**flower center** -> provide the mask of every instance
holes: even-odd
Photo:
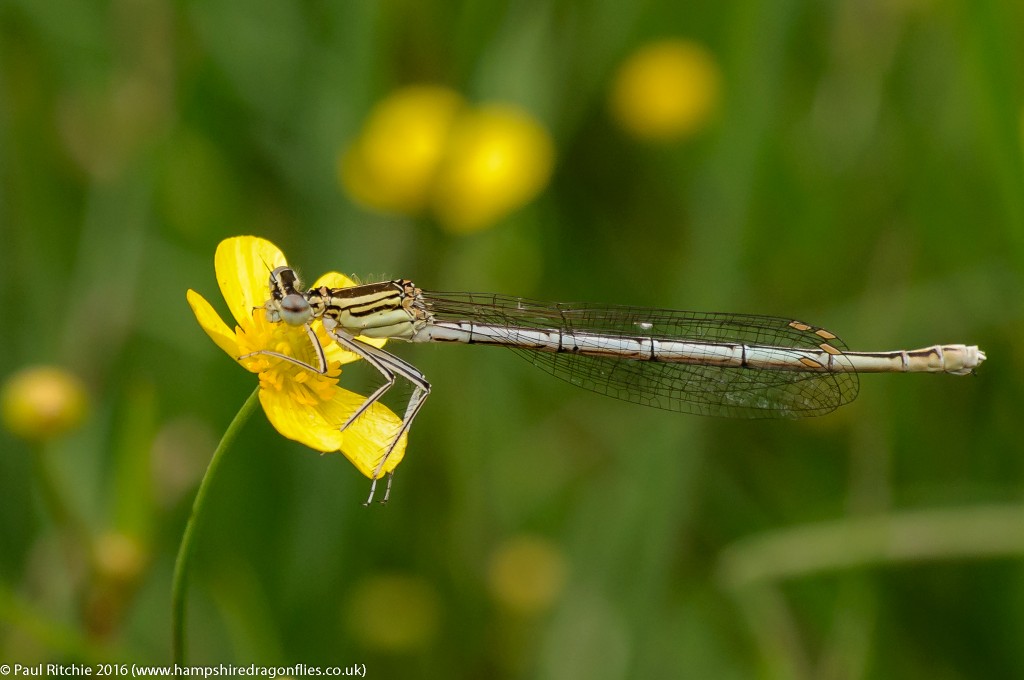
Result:
[[[267,322],[262,310],[254,313],[252,323],[249,328],[237,330],[237,339],[241,355],[260,352],[241,361],[243,367],[251,372],[259,373],[261,388],[287,392],[297,404],[312,406],[331,399],[341,371],[339,361],[328,362],[327,375],[319,373],[320,358],[306,329],[285,324]],[[322,346],[327,339],[318,335],[318,340]]]

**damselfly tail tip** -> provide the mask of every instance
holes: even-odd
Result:
[[[965,349],[967,350],[969,368],[973,369],[978,367],[983,362],[987,359],[986,353],[977,346],[969,346]]]
[[[947,369],[947,372],[956,375],[962,375],[975,374],[976,370],[987,358],[986,353],[977,346],[960,346],[953,346],[949,349],[955,349],[960,351],[961,358],[956,364]]]
[[[974,367],[976,369],[983,362],[988,358],[985,352],[979,348],[975,346],[974,348],[976,356],[976,361]],[[971,373],[976,373],[972,368]]]

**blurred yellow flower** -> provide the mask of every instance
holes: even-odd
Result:
[[[134,581],[142,574],[148,559],[147,550],[138,539],[128,534],[112,531],[100,535],[93,546],[93,565],[101,577],[117,582],[130,583]]]
[[[347,625],[351,633],[365,648],[389,652],[408,652],[427,647],[438,632],[441,609],[441,601],[436,589],[428,582],[420,577],[401,574],[378,574],[362,580],[356,586],[347,607]]]
[[[441,162],[452,126],[464,104],[459,94],[447,88],[436,86],[412,86],[398,90],[375,106],[371,112],[358,139],[342,156],[339,165],[340,181],[351,197],[368,208],[389,212],[416,214],[425,209],[433,179]]]
[[[27,440],[44,441],[77,427],[84,420],[88,403],[85,388],[78,378],[61,368],[50,366],[35,366],[23,369],[8,378],[0,394],[0,410],[5,427],[14,434]]]
[[[215,270],[221,292],[238,326],[232,332],[205,299],[190,288],[187,299],[200,325],[215,343],[247,370],[259,375],[261,404],[270,422],[280,434],[322,452],[340,451],[365,475],[371,479],[380,456],[401,424],[400,419],[382,404],[375,403],[343,432],[338,428],[364,401],[365,397],[337,387],[340,364],[358,360],[357,356],[338,347],[325,333],[319,320],[312,324],[328,361],[328,375],[323,375],[276,357],[264,355],[238,358],[263,349],[295,358],[309,365],[317,365],[315,351],[305,330],[285,323],[271,323],[266,320],[263,305],[269,296],[268,282],[270,270],[287,263],[283,254],[272,242],[252,236],[228,238],[219,244],[215,256]],[[391,472],[402,461],[407,440],[404,434],[378,476]],[[343,275],[333,272],[319,278],[315,286],[347,287],[355,284]],[[360,337],[362,341],[381,347],[385,341]]]
[[[83,599],[83,618],[86,628],[90,633],[102,636],[112,634],[117,628],[125,613],[140,579],[144,572],[150,557],[146,548],[138,538],[122,533],[113,531],[100,534],[92,545],[92,576]]]
[[[548,182],[554,161],[553,142],[544,127],[526,112],[513,106],[495,104],[470,108],[455,91],[435,86],[415,86],[400,89],[379,103],[370,114],[359,137],[341,156],[338,173],[343,187],[354,201],[374,210],[416,215],[431,209],[440,222],[452,231],[463,233],[483,229],[534,198]]]
[[[634,136],[648,141],[669,141],[691,135],[699,131],[707,124],[719,105],[721,82],[720,70],[713,56],[703,47],[695,42],[678,39],[670,39],[645,45],[629,57],[620,67],[613,81],[609,103],[612,115],[621,127]]]
[[[447,152],[434,187],[434,210],[440,221],[453,232],[466,233],[482,229],[533,199],[548,183],[554,162],[553,144],[546,130],[525,111],[512,106],[493,104],[468,111],[459,118],[450,138]]]
[[[537,615],[548,609],[562,593],[566,581],[567,569],[564,557],[556,545],[542,537],[524,535],[509,540],[498,547],[491,556],[488,571],[488,582],[491,593],[494,599],[511,611],[524,615]]]

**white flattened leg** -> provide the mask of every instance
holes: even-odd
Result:
[[[401,437],[407,433],[430,391],[430,385],[421,372],[403,360],[387,352],[361,342],[336,328],[329,328],[328,333],[338,344],[355,353],[365,360],[385,377],[386,383],[369,396],[359,408],[346,422],[342,428],[346,427],[376,402],[393,386],[396,376],[401,376],[413,384],[413,392],[406,407],[401,426],[396,434],[388,444],[371,478],[371,489],[365,505],[369,505],[372,501],[381,472]],[[393,473],[388,473],[388,483],[382,503],[386,503],[389,497]]]

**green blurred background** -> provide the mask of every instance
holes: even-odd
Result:
[[[538,298],[759,313],[800,318],[836,331],[856,350],[893,349],[957,342],[979,344],[990,358],[974,377],[865,375],[856,403],[814,421],[728,422],[649,410],[573,389],[503,351],[476,347],[392,347],[431,378],[435,390],[416,424],[388,506],[362,508],[368,482],[341,456],[321,456],[276,434],[260,413],[221,467],[198,547],[189,602],[190,663],[364,665],[370,677],[719,678],[1024,677],[1024,474],[1021,419],[1024,247],[1024,169],[1021,138],[1024,6],[1013,0],[905,0],[669,2],[311,2],[1,0],[0,28],[0,379],[29,364],[59,364],[86,381],[91,409],[80,429],[38,448],[0,431],[0,662],[170,662],[170,572],[196,487],[217,440],[256,382],[205,338],[184,300],[192,287],[224,311],[213,273],[213,249],[226,236],[255,233],[276,242],[309,279],[332,269],[364,278],[407,276],[426,288],[504,292]],[[502,100],[527,108],[551,133],[558,159],[552,179],[538,199],[477,234],[452,235],[429,219],[373,214],[349,201],[337,181],[336,161],[377,100],[407,83],[444,83],[473,102]],[[638,143],[611,120],[606,103],[616,66],[646,41],[666,37],[694,39],[713,54],[722,73],[724,96],[712,125],[674,144]],[[70,512],[82,517],[94,557],[87,561],[45,501],[41,457]]]

